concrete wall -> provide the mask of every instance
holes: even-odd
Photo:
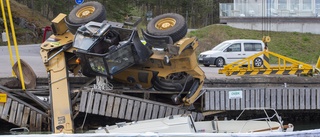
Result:
[[[320,34],[320,18],[318,17],[294,17],[296,18],[288,17],[280,17],[265,19],[257,17],[228,17],[226,18],[220,18],[220,22],[236,28],[245,29],[257,30],[276,31],[290,32],[311,33],[316,34]]]

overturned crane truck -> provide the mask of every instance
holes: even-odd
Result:
[[[52,129],[54,133],[73,133],[74,131],[71,96],[72,92],[70,88],[68,80],[70,72],[76,75],[80,73],[85,76],[90,77],[98,77],[101,79],[111,79],[121,83],[128,84],[145,89],[164,91],[174,91],[179,93],[172,96],[172,99],[175,104],[182,104],[186,106],[193,104],[200,95],[201,89],[205,78],[204,73],[198,65],[195,50],[198,45],[197,38],[184,38],[187,32],[187,26],[185,20],[181,15],[172,13],[164,14],[156,17],[148,23],[146,31],[142,30],[143,37],[147,44],[142,43],[135,26],[139,23],[139,19],[135,22],[125,22],[123,23],[106,21],[106,11],[102,4],[95,2],[87,2],[74,8],[68,15],[60,14],[52,21],[52,29],[54,33],[42,44],[40,53],[44,64],[48,73],[51,101]]]

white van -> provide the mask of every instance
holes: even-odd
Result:
[[[260,40],[239,39],[238,39],[234,40],[228,40],[221,43],[216,46],[211,50],[200,53],[198,60],[199,64],[202,64],[207,67],[211,65],[215,65],[218,67],[222,67],[223,65],[231,63],[250,56],[260,52],[264,50],[265,46],[263,42]],[[253,65],[259,67],[263,65],[263,61],[261,57],[257,57],[254,61]]]

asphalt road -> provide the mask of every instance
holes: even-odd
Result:
[[[46,74],[45,68],[41,59],[40,52],[40,44],[34,44],[30,45],[22,45],[18,46],[19,50],[20,58],[21,59],[28,63],[32,68],[38,77],[47,77],[47,72]],[[1,61],[0,68],[0,77],[11,77],[12,75],[9,51],[7,46],[0,46],[0,63]],[[228,77],[222,74],[218,74],[218,72],[219,68],[213,66],[207,67],[205,67],[201,65],[202,70],[204,71],[206,76],[208,79],[213,78],[230,78],[239,77],[237,76],[228,76]],[[12,45],[13,57],[15,63],[17,60],[15,52],[15,49]]]

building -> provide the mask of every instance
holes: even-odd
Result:
[[[234,0],[234,3],[220,3],[220,22],[227,24],[233,27],[246,29],[261,30],[261,29],[275,31],[283,31],[296,32],[309,33],[320,34],[320,29],[314,29],[316,28],[320,28],[320,0]]]

